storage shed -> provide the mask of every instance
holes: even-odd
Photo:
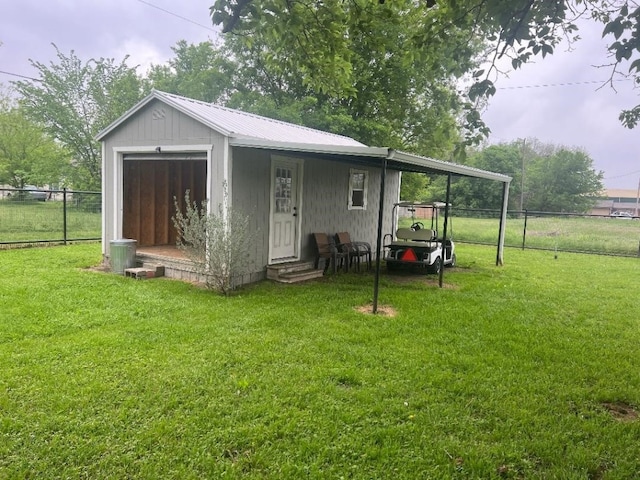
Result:
[[[382,232],[391,229],[392,204],[399,200],[401,170],[482,177],[502,182],[507,193],[510,177],[395,151],[387,148],[368,147],[351,138],[320,131],[154,90],[145,98],[99,134],[97,138],[102,142],[103,174],[103,255],[108,259],[110,241],[128,237],[137,241],[139,256],[158,254],[169,258],[175,250],[176,234],[171,218],[174,214],[174,199],[182,200],[187,189],[194,200],[204,202],[209,209],[216,209],[224,200],[224,185],[233,208],[250,215],[252,228],[257,234],[250,256],[253,269],[241,281],[246,284],[266,277],[267,266],[313,259],[316,253],[311,233],[349,231],[352,237],[376,245]],[[166,275],[184,278],[177,259],[175,266],[167,265]]]

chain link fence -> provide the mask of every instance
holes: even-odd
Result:
[[[64,243],[78,241],[93,241],[101,239],[101,192],[61,190],[43,190],[35,188],[17,189],[0,188],[0,249],[12,246],[48,243]]]
[[[46,243],[64,243],[78,241],[93,241],[101,239],[101,193],[85,191],[24,189],[0,189],[0,249],[10,246]],[[509,211],[505,232],[505,246],[520,248],[624,256],[640,256],[640,218],[529,211]],[[456,242],[492,245],[497,243],[500,218],[500,210],[451,208],[449,230]],[[400,211],[399,223],[403,224],[419,217],[419,211]]]
[[[619,217],[596,215],[525,211],[509,211],[505,231],[505,246],[532,249],[623,256],[640,256],[640,217]],[[452,208],[451,223],[454,239],[459,242],[496,245],[500,219],[500,210],[479,210]]]

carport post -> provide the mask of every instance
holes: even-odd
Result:
[[[447,233],[449,216],[450,193],[451,187],[451,180],[452,176],[450,172],[447,176],[447,180],[445,202],[444,221],[442,241],[441,248],[442,251],[441,266],[439,273],[439,287],[442,288],[443,286],[444,262],[445,257]]]
[[[376,249],[376,265],[374,281],[374,287],[372,311],[373,314],[377,314],[378,304],[379,282],[381,258],[382,240],[382,230],[384,207],[385,186],[386,180],[386,174],[388,158],[384,158],[381,174],[380,193],[379,203],[378,226]]]
[[[503,188],[502,201],[501,214],[499,230],[499,234],[497,251],[496,264],[498,266],[503,266],[503,258],[504,246],[506,223],[507,217],[508,202],[509,182],[503,182]]]

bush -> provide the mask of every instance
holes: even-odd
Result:
[[[248,253],[256,232],[249,232],[249,217],[231,207],[228,201],[228,191],[224,184],[224,205],[219,205],[217,214],[207,212],[205,207],[190,199],[189,189],[185,193],[185,213],[182,212],[175,197],[174,202],[177,213],[172,219],[178,233],[178,248],[193,262],[195,272],[204,278],[207,288],[215,290],[227,295],[239,285],[238,279],[248,271],[251,264]]]

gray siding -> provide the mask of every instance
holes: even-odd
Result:
[[[222,180],[225,174],[223,169],[225,149],[224,136],[193,119],[157,100],[153,100],[116,129],[108,134],[104,140],[105,150],[105,168],[103,172],[105,184],[105,208],[103,214],[106,218],[105,237],[107,241],[103,248],[108,256],[109,241],[115,238],[116,234],[112,220],[114,216],[114,180],[115,170],[113,148],[170,146],[175,145],[213,145],[212,157],[213,169],[211,173],[212,183],[211,189],[212,195],[212,202],[215,206],[222,201]]]
[[[155,99],[147,105],[108,135],[106,139],[109,147],[120,146],[142,146],[156,143],[164,145],[201,144],[221,143],[223,136],[199,122]]]
[[[113,148],[146,147],[167,146],[178,145],[212,145],[211,205],[215,210],[222,201],[222,185],[226,155],[230,155],[230,185],[231,201],[234,208],[249,215],[251,220],[251,230],[257,235],[250,256],[253,267],[250,275],[242,279],[243,284],[265,277],[269,251],[271,160],[271,151],[244,148],[228,149],[224,136],[161,102],[156,100],[151,102],[104,138],[106,168],[104,172],[106,205],[104,211],[106,222],[104,250],[108,256],[109,241],[115,238],[114,224],[114,178],[115,174]],[[375,168],[354,167],[344,163],[308,158],[303,160],[302,201],[299,210],[301,218],[301,260],[312,260],[316,254],[311,234],[315,232],[335,233],[348,230],[353,240],[367,241],[375,248],[377,230],[381,172]],[[366,210],[348,210],[348,203],[350,167],[369,171]],[[399,189],[399,173],[390,170],[387,174],[383,233],[389,233],[391,226],[392,204],[396,202]]]
[[[315,232],[335,233],[345,231],[349,232],[352,240],[369,242],[375,251],[377,235],[381,170],[341,163],[316,160],[306,160],[304,168],[304,174],[302,238],[302,259],[313,259],[315,254],[315,247],[311,234]],[[367,203],[366,210],[348,210],[349,178],[351,168],[363,169],[369,172]],[[385,208],[383,220],[383,233],[389,233],[391,229],[392,207],[393,203],[398,201],[399,173],[395,171],[387,171],[385,191]]]
[[[302,199],[301,214],[301,260],[313,260],[315,256],[315,247],[311,234],[315,232],[323,232],[334,234],[340,231],[349,231],[353,240],[366,241],[375,249],[377,231],[381,173],[378,169],[357,167],[337,162],[313,159],[305,159],[303,165]],[[254,247],[250,253],[254,267],[254,276],[263,278],[269,260],[268,255],[269,241],[271,162],[270,151],[243,149],[234,149],[232,166],[233,190],[232,201],[234,207],[249,215],[252,229],[257,235]],[[367,210],[348,210],[349,177],[350,167],[369,171]],[[383,234],[391,231],[392,204],[398,201],[399,172],[389,170],[386,177],[385,198],[385,209],[383,221]]]
[[[271,157],[269,152],[264,150],[234,149],[232,160],[232,203],[233,209],[249,216],[250,220],[250,229],[255,235],[255,243],[250,253],[250,259],[253,266],[253,277],[264,278],[266,273],[265,269],[268,263],[269,234]]]

